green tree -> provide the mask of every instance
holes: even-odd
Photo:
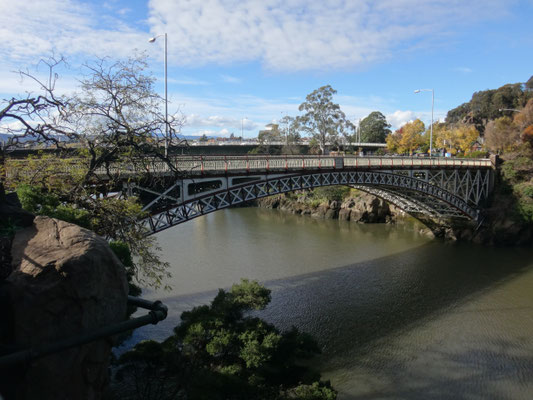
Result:
[[[341,110],[339,105],[333,102],[333,96],[337,92],[329,85],[319,88],[306,96],[306,101],[299,106],[299,110],[305,112],[304,116],[299,116],[298,121],[302,130],[312,136],[318,143],[322,154],[327,154],[327,143],[337,143],[340,135],[347,135],[353,125],[347,120],[345,115]]]
[[[309,358],[318,353],[319,348],[309,335],[300,333],[294,328],[286,332],[281,332],[272,325],[248,313],[252,310],[262,310],[270,301],[270,291],[254,281],[242,280],[240,284],[234,286],[228,291],[221,290],[210,305],[200,306],[182,314],[181,324],[176,327],[173,335],[161,343],[150,341],[138,343],[133,350],[121,356],[118,378],[135,387],[141,399],[171,399],[179,392],[182,398],[219,400],[232,399],[299,399],[332,400],[336,398],[336,393],[329,385],[319,381],[319,375],[299,365],[298,360]]]
[[[258,142],[262,145],[269,145],[273,143],[282,141],[282,137],[280,129],[278,124],[268,124],[264,130],[259,131],[258,136]]]
[[[387,135],[391,133],[390,129],[391,125],[387,123],[386,117],[382,113],[378,111],[374,111],[361,121],[360,125],[361,135],[361,141],[368,143],[385,143]]]
[[[446,123],[451,124],[460,123],[474,125],[478,131],[483,133],[488,122],[502,116],[512,116],[513,111],[499,110],[504,109],[518,109],[524,107],[528,100],[533,97],[533,93],[528,88],[528,83],[517,83],[513,84],[507,84],[497,89],[492,89],[483,91],[475,92],[469,102],[449,111],[446,118]]]

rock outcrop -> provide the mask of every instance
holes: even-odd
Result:
[[[106,241],[92,232],[69,223],[46,217],[36,217],[32,226],[17,231],[13,239],[11,251],[13,271],[4,282],[11,304],[13,320],[13,345],[23,348],[35,347],[93,330],[125,319],[126,313],[128,288],[124,268],[109,247]],[[50,355],[34,361],[26,368],[18,381],[13,383],[16,387],[16,399],[99,399],[108,379],[108,366],[112,341],[107,339]]]
[[[393,223],[397,221],[398,217],[403,217],[405,213],[387,202],[381,199],[360,191],[357,197],[349,197],[341,202],[334,200],[317,205],[307,202],[305,198],[297,200],[283,195],[268,197],[257,201],[258,207],[277,209],[295,214],[309,215],[316,218],[337,219],[362,223]]]

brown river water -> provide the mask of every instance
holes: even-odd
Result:
[[[257,208],[243,208],[220,211],[191,221],[158,234],[158,241],[163,250],[163,258],[172,264],[171,291],[145,289],[142,297],[162,300],[170,309],[168,319],[159,324],[138,329],[121,350],[143,339],[164,339],[179,322],[180,313],[197,305],[208,303],[220,288],[227,288],[242,278],[256,279],[272,290],[272,303],[258,314],[283,330],[293,325],[313,335],[321,345],[323,353],[314,364],[339,392],[339,400],[397,399],[533,399],[533,248],[496,248],[465,244],[451,244],[429,239],[418,234],[415,225],[365,225],[333,220],[320,220]]]

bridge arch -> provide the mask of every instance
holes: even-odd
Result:
[[[416,218],[420,216],[439,218],[460,218],[474,220],[478,219],[477,200],[484,196],[484,185],[488,187],[487,183],[478,179],[473,180],[480,190],[467,190],[466,198],[462,197],[459,192],[450,190],[450,183],[438,185],[435,179],[428,179],[428,175],[420,174],[426,179],[418,178],[416,174],[406,174],[395,171],[380,171],[349,170],[340,172],[326,171],[316,171],[292,174],[266,175],[245,178],[250,182],[239,184],[227,184],[221,189],[214,189],[188,197],[181,193],[182,200],[163,194],[163,197],[173,199],[173,203],[162,208],[153,207],[148,218],[143,220],[148,236],[206,214],[261,198],[294,191],[334,185],[344,185],[356,188],[385,199]],[[149,206],[156,205],[153,200]],[[441,176],[440,182],[445,183]]]

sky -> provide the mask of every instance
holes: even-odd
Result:
[[[65,94],[76,90],[80,65],[97,57],[125,58],[139,52],[146,52],[151,72],[157,79],[155,90],[164,95],[164,36],[150,44],[148,38],[167,33],[168,89],[169,112],[180,112],[185,118],[182,134],[191,135],[256,137],[259,130],[287,115],[299,115],[298,107],[309,93],[325,85],[331,85],[337,92],[333,99],[354,123],[374,111],[382,111],[394,130],[419,117],[427,124],[431,122],[432,92],[425,91],[415,94],[416,89],[434,89],[434,120],[443,120],[449,110],[469,100],[474,92],[499,87],[507,83],[526,82],[533,74],[533,0],[167,0],[118,0],[96,1],[62,0],[0,0],[0,99],[8,99],[36,89],[27,79],[22,81],[16,71],[27,70],[38,75],[46,72],[38,61],[53,54],[64,56],[71,67],[60,71],[57,90]]]

